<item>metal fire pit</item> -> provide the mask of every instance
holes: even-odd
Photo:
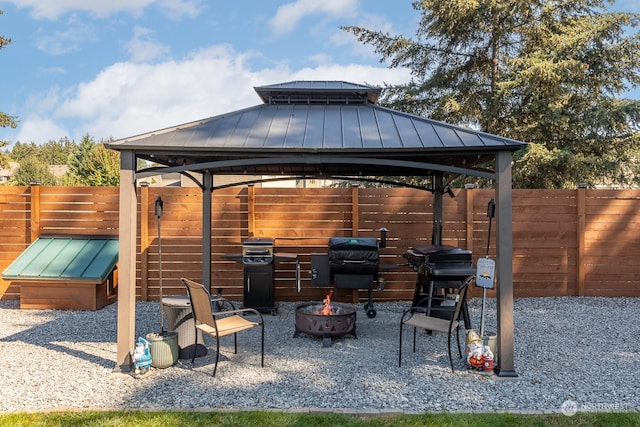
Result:
[[[324,306],[322,303],[311,303],[301,304],[296,307],[295,322],[295,329],[294,338],[298,337],[300,333],[323,338],[323,347],[331,347],[333,339],[349,334],[353,336],[357,339],[356,330],[356,309],[348,305],[333,302],[330,304],[333,314],[320,314]]]

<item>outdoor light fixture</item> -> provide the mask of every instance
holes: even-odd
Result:
[[[155,203],[155,214],[158,218],[162,216],[163,210],[163,202],[160,196],[158,196]]]
[[[382,227],[378,230],[380,233],[380,242],[379,246],[382,248],[386,248],[386,240],[388,229],[384,227]]]
[[[488,202],[487,211],[487,216],[488,218],[492,218],[495,217],[495,202],[493,198]]]

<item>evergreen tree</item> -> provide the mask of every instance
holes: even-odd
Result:
[[[95,143],[89,134],[85,134],[79,144],[69,157],[67,164],[69,168],[69,179],[74,182],[82,183],[84,185],[89,185],[86,181],[91,172],[89,164],[90,164],[90,159],[95,146]]]
[[[0,151],[0,168],[7,168],[9,164],[10,158],[7,153],[6,151]],[[9,145],[8,141],[0,141],[0,148],[3,148],[8,146]]]
[[[39,157],[39,148],[34,142],[26,143],[22,143],[18,140],[13,146],[10,155],[11,158],[18,163],[28,158]]]
[[[4,113],[0,112],[0,127],[7,127],[16,128],[18,122],[16,117],[8,115]],[[11,39],[0,35],[0,50],[4,48],[13,41]],[[4,13],[1,9],[0,11],[0,16]],[[0,158],[0,162],[3,160]]]
[[[63,165],[67,163],[70,155],[74,152],[77,147],[74,142],[65,137],[57,141],[51,140],[39,147],[40,155],[42,159],[51,165]]]
[[[88,174],[85,178],[84,182],[88,185],[93,186],[118,186],[120,177],[120,157],[118,152],[105,148],[104,144],[101,143],[95,146],[88,160],[87,168]]]
[[[48,164],[36,157],[29,157],[20,161],[20,166],[10,180],[10,184],[20,186],[25,186],[34,181],[38,181],[41,185],[48,186],[53,186],[58,184],[56,177],[50,172]]]
[[[608,2],[601,0],[480,0],[471,1],[423,0],[412,3],[421,17],[415,38],[396,36],[359,27],[344,27],[362,42],[373,45],[383,61],[388,61],[391,67],[408,67],[412,73],[412,80],[406,84],[386,87],[383,103],[397,109],[528,142],[529,148],[519,153],[514,170],[515,185],[522,187],[574,187],[577,183],[630,185],[640,183],[639,150],[640,101],[621,98],[622,93],[640,85],[640,36],[635,30],[640,20],[640,15],[607,11]]]

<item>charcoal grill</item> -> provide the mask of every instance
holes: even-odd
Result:
[[[312,255],[312,286],[329,286],[332,281],[335,289],[367,289],[368,297],[364,307],[367,317],[374,318],[377,313],[373,303],[373,283],[377,281],[379,289],[381,282],[378,277],[379,265],[379,244],[377,238],[343,237],[333,237],[329,239],[327,255]]]
[[[447,245],[433,245],[409,248],[404,255],[408,265],[418,273],[414,292],[413,307],[422,307],[429,315],[446,318],[451,318],[454,306],[447,301],[447,290],[460,287],[469,276],[474,276],[476,271],[473,265],[472,252]],[[462,312],[466,329],[471,328],[467,304],[463,301]]]

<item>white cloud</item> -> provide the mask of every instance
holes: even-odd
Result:
[[[121,137],[195,120],[255,104],[260,101],[251,88],[256,84],[263,84],[258,75],[247,69],[246,62],[252,55],[237,53],[227,46],[218,46],[195,52],[181,61],[166,61],[155,65],[128,63],[117,63],[102,71],[93,81],[82,84],[61,105],[55,114],[61,119],[81,119],[84,129],[77,129],[76,134],[89,133],[98,137],[116,136]],[[273,77],[279,80],[283,70],[272,70]]]
[[[58,31],[52,34],[39,32],[37,35],[36,44],[37,48],[52,55],[60,55],[80,49],[82,43],[96,40],[95,32],[95,27],[79,19],[73,14],[66,23],[67,29],[63,31]]]
[[[132,61],[135,62],[148,62],[168,55],[170,48],[167,46],[153,40],[151,36],[153,31],[147,28],[136,26],[134,29],[134,34],[132,39],[125,44],[125,47],[129,54]]]
[[[96,139],[112,137],[122,138],[194,121],[256,105],[261,102],[253,87],[295,80],[338,80],[375,85],[403,83],[409,79],[409,71],[356,64],[346,65],[331,64],[329,57],[316,57],[319,65],[293,71],[286,63],[279,63],[268,68],[253,70],[249,65],[256,54],[252,52],[237,52],[227,45],[219,45],[193,52],[180,60],[168,60],[154,64],[129,62],[116,63],[102,70],[94,79],[69,88],[53,88],[46,92],[32,95],[25,103],[19,128],[1,133],[6,140],[27,142],[44,143],[52,139],[57,140],[65,136],[78,141],[87,133]]]
[[[39,71],[43,73],[44,74],[65,74],[66,72],[65,68],[61,67],[45,67],[43,68],[39,68]]]
[[[275,15],[269,22],[270,27],[274,33],[282,35],[293,31],[300,21],[308,15],[319,14],[325,14],[334,17],[342,17],[354,15],[358,6],[358,0],[298,0],[279,7]]]
[[[37,19],[42,19],[55,20],[66,13],[74,11],[83,11],[100,18],[105,18],[113,14],[120,12],[125,12],[133,15],[138,16],[143,12],[145,8],[153,4],[157,4],[160,8],[164,9],[168,16],[174,18],[178,18],[184,16],[195,16],[198,12],[202,0],[80,0],[8,0],[7,2],[11,3],[20,8],[27,8],[31,10],[31,15]]]
[[[18,131],[15,137],[15,141],[20,141],[24,143],[28,143],[32,142],[39,143],[45,143],[51,140],[58,140],[63,137],[68,135],[68,132],[64,129],[53,119],[36,115],[21,118],[21,123]]]
[[[154,65],[135,63],[117,63],[105,69],[91,81],[79,85],[66,94],[56,93],[50,101],[40,104],[40,108],[49,110],[55,121],[76,123],[68,136],[75,140],[88,133],[97,139],[111,137],[122,138],[213,116],[259,104],[260,100],[252,87],[294,80],[339,80],[376,85],[387,83],[399,83],[409,80],[409,71],[358,65],[337,65],[329,64],[292,71],[284,64],[260,70],[251,70],[248,65],[253,53],[238,53],[225,44],[197,51],[180,61],[166,61]],[[45,142],[57,134],[53,133],[38,142]],[[30,119],[26,116],[24,126]]]
[[[375,86],[382,86],[385,84],[398,84],[407,82],[410,78],[410,74],[408,70],[404,69],[395,69],[374,67],[366,65],[355,64],[347,65],[328,64],[315,67],[302,69],[291,73],[287,80],[333,80],[344,81]]]
[[[167,16],[173,19],[179,19],[183,17],[188,17],[192,18],[197,16],[200,12],[201,4],[201,0],[158,0],[158,5],[163,9],[164,9]]]

